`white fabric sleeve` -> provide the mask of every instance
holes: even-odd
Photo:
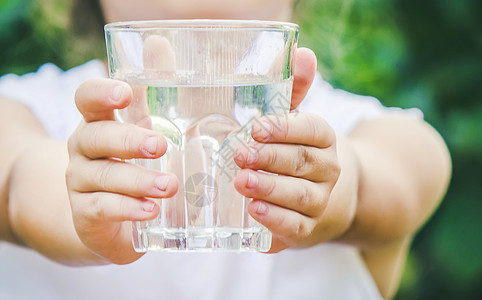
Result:
[[[17,101],[26,105],[39,120],[47,132],[53,139],[66,141],[82,117],[75,106],[74,97],[77,87],[84,81],[93,77],[106,77],[105,67],[101,61],[94,60],[87,63],[64,72],[53,64],[46,64],[42,66],[35,72],[19,76],[14,74],[8,74],[0,78],[0,97]]]
[[[395,115],[402,115],[418,119],[423,119],[423,113],[417,108],[404,109],[393,107],[384,107],[379,100],[373,97],[357,95],[341,90],[333,88],[330,84],[323,80],[318,72],[307,95],[300,105],[300,111],[317,114],[323,117],[333,128],[339,134],[347,136],[361,121]]]

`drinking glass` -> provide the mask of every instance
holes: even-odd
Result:
[[[298,35],[298,26],[292,23],[259,21],[221,20],[167,20],[126,22],[107,24],[105,30],[110,78],[125,81],[133,88],[133,100],[129,106],[116,112],[116,119],[121,122],[131,123],[163,134],[168,144],[167,152],[160,159],[135,159],[131,162],[147,168],[175,174],[179,180],[179,190],[172,198],[154,199],[160,206],[160,214],[153,220],[133,223],[133,244],[136,251],[159,250],[182,251],[268,251],[271,244],[271,233],[248,214],[247,205],[251,200],[238,193],[234,187],[234,179],[239,170],[233,159],[238,147],[247,147],[251,139],[251,127],[263,115],[274,115],[273,120],[286,117],[289,111],[292,87],[292,62]]]

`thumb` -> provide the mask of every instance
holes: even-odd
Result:
[[[299,105],[306,95],[311,85],[315,75],[317,67],[317,63],[316,56],[313,51],[307,48],[298,48],[295,53],[294,61],[293,66],[293,83],[291,105],[290,109],[293,110]]]
[[[78,109],[83,116],[86,122],[89,122],[103,120],[114,120],[114,109],[118,109],[126,107],[132,99],[132,90],[128,84],[123,82],[111,79],[97,78],[99,79],[90,79],[81,84],[78,88],[75,95],[75,102]]]

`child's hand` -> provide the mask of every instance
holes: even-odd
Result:
[[[235,156],[236,163],[243,169],[236,178],[235,187],[241,194],[254,199],[247,207],[252,217],[264,225],[273,233],[273,242],[270,252],[277,252],[288,247],[312,245],[335,238],[342,233],[351,220],[352,214],[340,213],[340,209],[353,212],[353,202],[356,198],[342,200],[348,202],[341,206],[330,203],[332,191],[340,176],[340,166],[336,146],[336,136],[332,128],[319,116],[301,113],[292,113],[285,118],[265,117],[253,125],[252,134],[255,141],[249,145],[251,150],[240,147]],[[276,175],[256,171],[258,170],[270,172]],[[332,209],[326,209],[331,205]]]
[[[356,197],[351,197],[356,189],[356,169],[352,168],[344,173],[349,177],[340,184],[344,190],[336,193],[337,201],[333,201],[332,192],[340,176],[341,166],[336,148],[337,138],[332,128],[319,116],[301,113],[292,113],[285,117],[265,117],[253,124],[252,133],[255,142],[250,145],[251,151],[244,146],[240,147],[235,155],[236,164],[243,169],[236,178],[235,187],[241,194],[254,199],[249,206],[249,212],[255,219],[267,227],[273,234],[273,242],[270,252],[278,252],[288,247],[312,245],[335,238],[342,234],[352,220],[356,205]],[[293,97],[291,103],[292,109],[296,107],[304,97],[313,79],[316,67],[316,59],[308,49],[298,49],[294,75]],[[353,161],[351,152],[344,150],[345,161]],[[257,170],[267,171],[278,175],[271,175]]]
[[[143,158],[158,158],[166,152],[166,141],[160,134],[131,124],[124,124],[114,121],[113,109],[126,107],[132,101],[132,91],[128,84],[110,79],[93,79],[87,81],[79,87],[76,93],[76,104],[84,119],[71,137],[68,144],[70,159],[66,177],[75,228],[80,238],[90,250],[111,262],[122,264],[134,261],[142,255],[134,252],[131,240],[131,223],[126,221],[142,221],[152,219],[159,213],[159,206],[154,202],[146,199],[146,197],[165,198],[173,196],[177,190],[178,182],[176,177],[124,162],[120,159]]]

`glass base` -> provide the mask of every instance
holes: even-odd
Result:
[[[217,251],[230,252],[241,252],[248,251],[267,252],[271,246],[271,233],[264,227],[247,229],[231,228],[191,228],[187,229],[181,228],[165,228],[161,230],[155,230],[152,228],[139,228],[133,223],[133,245],[136,252],[143,252],[155,250],[160,251],[196,251],[213,252]]]

